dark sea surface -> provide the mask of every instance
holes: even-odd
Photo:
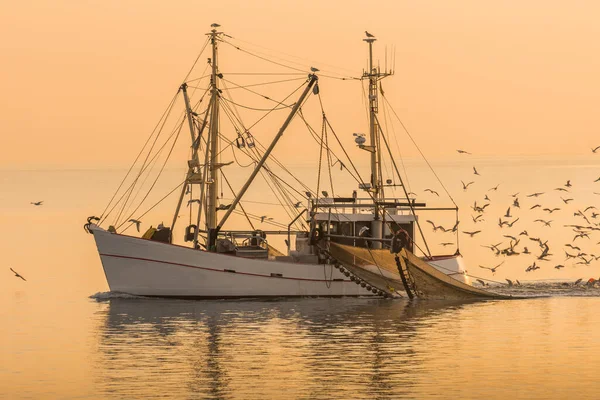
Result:
[[[0,399],[119,399],[148,398],[198,399],[280,399],[396,399],[400,398],[533,399],[598,398],[597,380],[600,367],[600,289],[585,285],[588,279],[600,277],[600,263],[578,264],[573,260],[564,261],[565,243],[575,243],[586,253],[600,255],[599,234],[573,242],[571,229],[563,226],[573,222],[573,211],[598,204],[600,183],[592,183],[600,171],[597,161],[545,160],[476,160],[482,177],[465,193],[459,181],[471,178],[473,161],[442,164],[439,173],[460,206],[464,230],[482,229],[482,233],[472,239],[463,234],[459,238],[470,275],[491,280],[492,290],[531,298],[520,300],[463,303],[352,298],[321,298],[260,300],[194,301],[142,298],[109,292],[93,240],[82,228],[87,216],[101,213],[124,171],[0,171],[0,240],[2,252],[0,270]],[[548,241],[553,256],[535,272],[524,272],[540,252],[537,244],[522,237],[519,252],[525,243],[534,254],[499,258],[482,246],[505,241],[504,234],[517,235],[523,230]],[[510,195],[521,191],[521,209],[512,212],[522,220],[511,230],[497,226],[497,219],[513,201]],[[487,193],[493,199],[483,224],[470,223],[470,205]],[[533,220],[548,217],[542,210],[529,210],[535,200],[564,209],[553,215],[553,228],[542,227]],[[171,220],[172,202],[145,217],[144,224]],[[563,185],[568,178],[574,183],[570,194],[575,200],[565,207],[553,188]],[[162,190],[178,182],[182,171],[170,171]],[[426,230],[432,246],[451,238]],[[502,285],[505,278],[522,281],[521,288]],[[480,267],[504,262],[495,274]],[[546,191],[546,198],[526,198],[533,191]],[[421,194],[425,185],[414,179],[412,190]],[[28,281],[15,278],[8,267],[18,270]],[[44,199],[44,205],[36,208],[28,203]],[[497,193],[487,190],[501,182]],[[427,198],[428,204],[437,205],[437,199]],[[257,194],[248,199],[265,201]],[[452,220],[437,222],[451,225]]]

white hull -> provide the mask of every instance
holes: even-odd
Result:
[[[331,265],[321,265],[249,259],[197,250],[185,247],[138,238],[110,233],[93,225],[90,230],[93,232],[110,291],[146,296],[211,298],[221,298],[244,297],[375,296],[372,292],[356,284]],[[434,262],[456,272],[464,271],[460,258],[454,257]],[[458,279],[463,275],[452,275]]]

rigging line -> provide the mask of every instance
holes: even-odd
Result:
[[[264,205],[271,205],[278,206],[281,204],[277,203],[265,202],[256,201],[244,200],[245,203],[259,204]],[[229,200],[227,201],[234,200],[235,199],[229,198],[222,198],[222,200]]]
[[[252,214],[248,213],[249,217],[255,220],[264,220],[260,222],[262,223],[272,225],[281,229],[287,229],[287,226],[281,223],[276,222],[271,220],[264,219],[259,216]],[[242,212],[238,210],[234,210],[233,213],[240,215],[242,215]]]
[[[333,184],[332,174],[331,167],[332,167],[331,162],[331,152],[329,151],[328,140],[327,130],[324,122],[323,121],[325,136],[325,146],[327,150],[326,152],[328,161],[328,169],[330,182],[330,186],[332,191],[332,197],[335,197],[334,185]]]
[[[241,200],[239,203],[240,207],[250,226],[252,230],[256,230],[245,210],[241,202]],[[229,181],[226,177],[224,172],[222,171],[221,173],[232,194],[235,197],[233,198],[237,197],[237,196],[232,187]]]
[[[356,167],[350,158],[344,147],[343,147],[339,138],[335,132],[328,119],[326,119],[327,125],[328,125],[341,148],[355,172],[358,179],[353,176],[353,177],[359,184],[364,182],[361,177]],[[373,195],[369,192],[367,192],[371,199],[373,200],[374,204],[376,204],[376,200]],[[423,254],[427,254],[416,244],[413,240],[413,243]],[[384,208],[383,210],[385,214],[389,215],[391,218],[391,214]],[[387,219],[386,222],[391,229],[391,223]],[[413,214],[414,216],[414,211]]]
[[[306,78],[302,77],[297,77],[299,78],[294,78],[282,80],[273,81],[260,83],[246,85],[242,86],[238,86],[234,88],[231,88],[231,90],[236,89],[245,89],[249,87],[261,86],[268,85],[283,83],[288,82],[300,80],[304,80]],[[225,80],[224,77],[223,80]]]
[[[271,52],[278,53],[294,58],[301,60],[307,61],[313,64],[324,65],[346,71],[354,74],[356,71],[341,67],[316,61],[290,54],[277,50],[268,48],[264,46],[257,44],[228,35],[227,36],[234,40],[240,41],[250,45],[258,47]],[[307,64],[301,64],[292,60],[286,60],[281,57],[274,56],[274,57],[285,60],[298,65],[309,65]]]
[[[141,220],[142,216],[143,217],[149,212],[173,193],[182,186],[185,182],[185,179],[184,181],[180,183],[173,189],[169,192],[162,198],[152,206],[145,212],[136,218],[137,220]],[[121,233],[123,233],[129,229],[133,224],[132,222],[131,224],[126,227]]]
[[[270,109],[257,108],[246,106],[243,105],[232,101],[224,97],[221,97],[222,99],[235,105],[243,108],[255,111],[276,111],[290,108],[292,106],[287,106],[287,105],[282,107]]]
[[[228,75],[247,76],[303,76],[307,74],[305,73],[254,73],[232,72],[228,72],[225,74],[224,72],[224,75]]]
[[[126,219],[130,219],[141,206],[148,196],[154,187],[161,175],[172,153],[180,133],[182,132],[183,123],[181,123],[176,135],[173,141],[173,143],[161,168],[157,176],[146,194],[142,199],[140,203],[134,210]],[[118,229],[126,222],[122,222],[117,228]]]
[[[307,191],[313,193],[313,191],[286,168],[284,164],[279,161],[273,154],[271,158],[274,162],[294,179]],[[256,154],[256,158],[253,158],[249,152],[245,150],[241,152],[250,158],[256,163],[261,158],[261,154],[255,149]],[[255,137],[253,137],[256,144],[262,148],[262,151],[266,150],[263,144]],[[233,149],[233,141],[229,141],[229,139],[225,138],[223,139],[229,142]],[[227,104],[223,104],[225,105],[226,115],[229,108]],[[243,128],[243,122],[239,121],[242,126]],[[245,127],[243,131],[248,131]],[[242,166],[241,165],[238,161],[238,165]],[[288,182],[282,181],[286,184]],[[292,188],[294,190],[299,193],[298,191]]]
[[[280,203],[286,213],[291,220],[293,217],[288,210],[284,204],[285,200],[285,197],[282,192],[280,187],[276,183],[272,176],[269,174],[267,170],[261,169],[260,172],[264,179],[267,184],[275,196],[275,197]],[[266,171],[268,176],[271,180],[271,184],[265,175]]]
[[[291,219],[293,219],[295,215],[295,208],[294,204],[298,203],[297,199],[288,191],[282,186],[283,181],[276,175],[267,168],[267,172],[271,175],[271,178],[278,189],[282,195],[282,196],[287,202],[286,206],[290,209],[285,209],[286,212]],[[294,221],[294,225],[298,227],[298,221]]]
[[[166,145],[176,132],[178,128],[177,129],[177,125],[173,130],[170,135],[167,139],[159,149],[152,157],[148,163],[140,168],[140,176],[144,172],[149,168],[151,163],[159,156]],[[128,191],[132,191],[137,181],[138,180],[134,180],[124,192],[105,217],[105,221],[112,212],[121,201],[127,195]],[[185,121],[185,117],[183,114],[179,123],[181,125]]]
[[[142,164],[142,168],[134,180],[130,190],[115,221],[115,224],[117,224],[123,212],[136,185],[151,154],[161,134],[173,108],[172,106],[171,108],[165,117],[161,126],[158,131],[156,136],[152,144],[149,149],[147,154]]]
[[[128,214],[131,208],[135,202],[144,187],[144,186],[156,164],[160,155],[164,149],[166,145],[173,135],[171,134],[165,143],[161,147],[157,152],[155,157],[151,160],[150,159],[149,165],[148,172],[141,185],[139,185],[138,189],[135,195],[131,201],[130,201],[125,214]],[[208,92],[208,88],[194,106],[197,109],[200,105]],[[194,118],[194,124],[199,132],[199,127],[196,120]],[[181,124],[185,121],[182,119]],[[179,128],[175,127],[174,131]]]
[[[319,204],[320,188],[321,169],[322,161],[323,146],[324,142],[323,140],[325,128],[325,122],[323,121],[321,136],[320,143],[321,141],[321,145],[319,149],[318,172],[317,177],[316,198],[316,203]],[[323,120],[325,118],[324,114],[323,116]]]
[[[415,221],[417,225],[419,231],[424,242],[426,248],[428,252],[429,257],[431,257],[431,253],[420,224],[420,223],[416,217],[416,213],[414,207],[412,203],[409,199],[408,193],[393,157],[389,145],[385,136],[381,130],[381,126],[378,118],[375,114],[375,119],[380,132],[379,136],[383,138],[384,142],[392,161],[392,164],[400,180],[401,186],[408,201],[407,202],[411,211],[412,215],[415,216]]]
[[[99,223],[100,225],[104,220],[104,215],[112,202],[116,196],[137,162],[143,151],[146,146],[156,131],[160,123],[167,113],[169,109],[173,107],[179,92],[177,92],[173,97],[157,123],[152,131],[150,135],[146,140],[142,148],[131,165],[127,173],[121,182],[107,205],[101,215]]]
[[[189,83],[194,82],[201,81],[201,80],[211,76],[213,74],[203,74],[201,77],[188,80],[185,81],[186,84],[188,84],[188,87],[195,87],[191,85],[189,85]]]
[[[188,78],[192,72],[196,65],[202,54],[206,48],[211,38],[207,37],[206,41],[205,41],[203,46],[195,60],[192,66],[187,74],[183,80],[184,83]]]
[[[397,150],[399,154],[400,159],[405,176],[409,192],[412,192],[411,186],[409,178],[404,161],[404,157],[402,157],[402,153],[399,145],[398,140],[393,122],[391,120],[391,116],[390,119],[390,124]],[[387,127],[388,114],[387,110],[386,103],[383,103],[384,107],[383,106],[385,122]]]
[[[389,105],[392,112],[396,117],[407,134],[423,158],[434,175],[448,196],[457,208],[458,206],[456,203],[431,165],[415,141],[410,133],[389,102],[385,96],[386,95],[382,95],[382,97],[387,104]]]
[[[477,279],[480,279],[486,281],[508,286],[508,284],[504,282],[498,281],[477,276],[470,274],[467,273],[467,276]],[[444,267],[438,264],[436,264],[428,260],[428,264],[432,265],[440,269],[442,269],[450,272],[454,272],[455,271],[445,267]]]
[[[283,101],[277,101],[277,100],[270,97],[262,94],[253,90],[249,89],[245,86],[239,85],[236,83],[230,80],[223,78],[222,77],[222,81],[235,85],[235,87],[229,89],[231,90],[239,88],[249,92],[262,98],[276,103],[278,105],[282,105],[287,106],[287,105],[283,104]],[[293,94],[294,93],[302,87],[306,81],[295,91],[291,93]],[[291,96],[287,96],[285,100]],[[287,107],[291,107],[291,105],[290,105]]]
[[[242,165],[237,158],[235,154],[235,147],[233,146],[228,146],[226,147],[230,147],[232,151],[233,157],[237,165],[243,168],[246,168],[256,164],[256,161],[250,162],[250,163],[246,165]]]
[[[299,110],[298,114],[304,123],[311,136],[312,139],[320,146],[321,144],[317,134],[316,133],[312,127],[304,117],[302,113],[302,110]],[[331,166],[335,165],[338,161],[342,163],[341,159],[327,144],[326,149],[336,158],[335,162],[331,163]],[[348,174],[352,174],[352,172],[347,170]]]
[[[243,49],[236,45],[232,43],[225,40],[223,40],[223,43],[229,44],[231,46],[240,51],[252,56],[260,59],[267,62],[296,71],[303,72],[307,73],[307,71],[303,69],[295,68],[297,67],[292,67],[282,63],[274,61],[264,57],[257,54],[255,54],[247,50]]]

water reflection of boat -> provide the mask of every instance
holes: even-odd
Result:
[[[322,397],[324,388],[340,397],[355,384],[359,394],[394,397],[410,391],[412,373],[423,359],[419,347],[444,316],[464,307],[466,303],[429,301],[425,302],[389,301],[374,299],[310,299],[275,301],[255,301],[195,302],[165,299],[111,299],[106,305],[98,329],[98,362],[111,368],[101,368],[98,377],[100,390],[129,390],[129,394],[145,394],[148,376],[139,376],[149,372],[161,378],[161,387],[178,397],[187,397],[192,393],[223,398],[235,393],[246,393],[252,388],[270,398],[280,397],[283,392],[292,397],[302,390]]]

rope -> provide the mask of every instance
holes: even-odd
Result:
[[[388,101],[386,97],[382,93],[382,97],[386,103],[387,103],[395,117],[396,117],[407,134],[411,140],[434,175],[454,205],[458,208],[458,206],[454,200],[433,168],[421,150],[414,139],[395,111],[391,106]]]

